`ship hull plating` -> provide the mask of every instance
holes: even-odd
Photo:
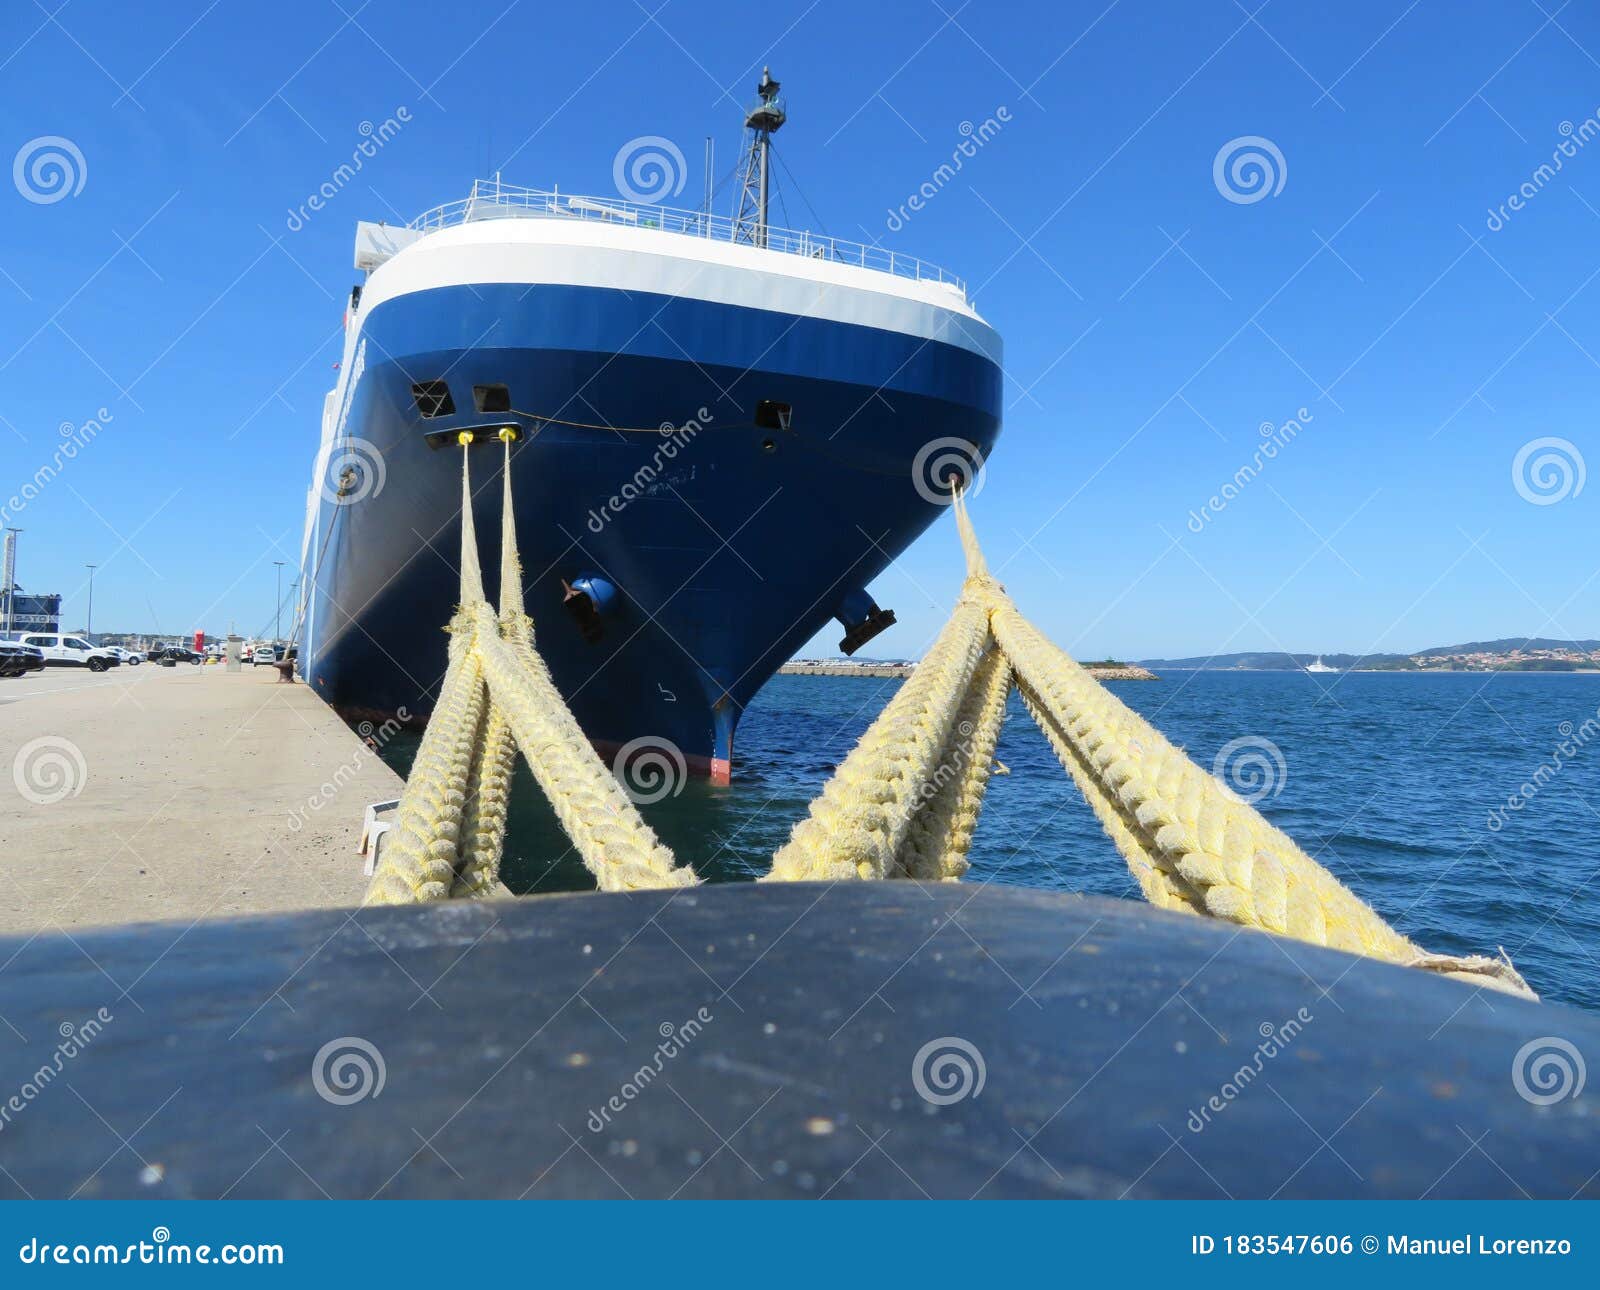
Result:
[[[1000,368],[969,348],[882,328],[648,292],[502,283],[427,289],[387,300],[362,319],[340,432],[326,449],[307,554],[305,679],[338,708],[366,713],[426,716],[445,668],[447,622],[459,598],[461,452],[448,432],[518,425],[522,436],[512,449],[513,490],[525,595],[539,650],[584,730],[601,748],[664,746],[690,770],[728,778],[738,714],[769,676],[942,512],[927,481],[928,444],[964,442],[986,456],[999,430]],[[469,454],[488,595],[497,600],[502,446],[484,434]],[[413,387],[437,379],[448,384],[455,411],[425,418]],[[473,387],[506,387],[513,412],[476,411]],[[573,607],[572,583],[614,588]]]

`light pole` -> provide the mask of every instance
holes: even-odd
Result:
[[[93,587],[93,574],[98,565],[92,564],[85,564],[89,574],[88,589],[88,602],[85,633],[90,639],[92,645],[92,609]]]
[[[281,560],[273,561],[277,569],[277,589],[275,627],[274,643],[281,642],[281,606],[282,602],[281,591],[281,573],[285,562]]]
[[[0,595],[4,596],[5,607],[3,621],[0,626],[5,632],[10,633],[14,628],[15,568],[17,537],[23,529],[8,525],[5,530],[3,557],[3,565],[0,565]]]

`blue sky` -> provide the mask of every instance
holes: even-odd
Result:
[[[1247,649],[1400,650],[1515,633],[1600,636],[1595,534],[1600,481],[1578,491],[1585,456],[1600,469],[1600,285],[1600,26],[1580,5],[1536,0],[1305,4],[1220,0],[796,5],[761,15],[746,5],[664,4],[275,0],[275,4],[14,0],[0,14],[0,161],[55,135],[82,155],[81,188],[52,202],[0,182],[0,493],[11,493],[57,449],[62,427],[110,413],[104,431],[20,511],[22,586],[67,593],[69,626],[83,620],[86,563],[94,563],[97,628],[255,631],[272,618],[275,558],[295,562],[322,395],[333,380],[356,219],[408,219],[499,167],[510,182],[610,194],[617,150],[642,133],[672,138],[691,162],[685,205],[699,192],[702,138],[714,133],[725,170],[763,61],[783,80],[791,109],[780,151],[827,231],[908,250],[960,272],[1007,343],[1007,424],[973,508],[993,565],[1040,625],[1081,655],[1155,656]],[[915,654],[943,619],[960,576],[953,526],[944,521],[873,587],[903,624],[873,649]],[[376,125],[405,107],[412,120],[323,211],[292,232],[287,218]],[[1011,120],[902,229],[887,220],[976,125],[1005,108]],[[1270,196],[1218,186],[1213,164],[1230,141],[1255,137],[1276,150]],[[1276,425],[1309,412],[1293,441],[1195,531],[1191,518],[1254,455],[1264,421]],[[1556,438],[1552,482],[1514,486],[1519,449]],[[817,222],[791,185],[788,223]],[[1488,216],[1526,183],[1533,194],[1496,222]],[[1534,178],[1566,139],[1561,171]]]

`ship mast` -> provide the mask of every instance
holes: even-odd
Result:
[[[758,99],[750,108],[745,121],[746,139],[740,166],[741,178],[738,206],[734,223],[733,240],[763,247],[767,245],[771,135],[784,124],[786,117],[784,103],[779,94],[780,83],[772,78],[765,67],[758,88]]]

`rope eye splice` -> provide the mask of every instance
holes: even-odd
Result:
[[[1152,904],[1439,974],[1529,999],[1538,999],[1507,957],[1430,955],[1402,936],[1288,837],[1194,762],[1027,621],[988,570],[959,487],[952,501],[968,570],[952,616],[924,657],[821,790],[761,881],[914,879],[957,882],[965,872],[1009,696],[1013,687]],[[519,750],[601,891],[693,886],[700,880],[662,845],[573,719],[535,647],[532,621],[525,613],[511,493],[511,448],[517,429],[503,428],[501,602],[498,612],[485,599],[472,515],[469,455],[474,433],[463,430],[461,601],[450,625],[450,663],[364,904],[396,904],[508,894],[498,879],[512,769]]]

